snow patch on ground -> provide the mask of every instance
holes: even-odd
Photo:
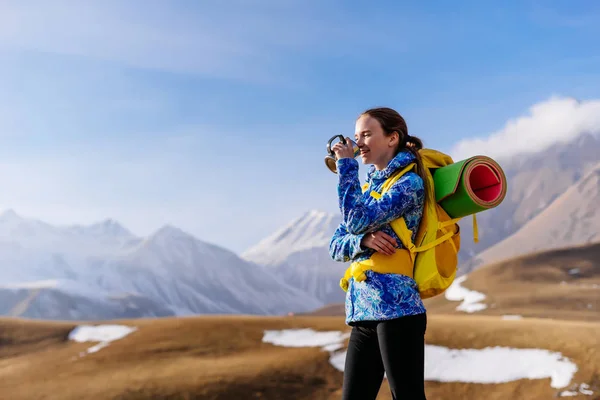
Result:
[[[138,328],[121,325],[100,325],[96,326],[86,325],[80,325],[73,329],[68,336],[69,339],[77,342],[100,342],[97,344],[87,349],[86,353],[94,353],[107,346],[113,341],[121,339],[133,332]],[[79,355],[84,355],[85,353]]]
[[[321,347],[325,350],[333,345],[341,345],[341,343],[345,338],[349,337],[349,334],[338,331],[318,331],[309,328],[305,329],[271,330],[264,331],[263,342],[264,342],[287,347]]]
[[[559,353],[540,349],[526,349],[503,347],[489,347],[482,349],[451,349],[439,346],[427,345],[425,350],[426,364],[425,379],[446,382],[493,383],[501,383],[524,379],[551,379],[551,388],[565,388],[570,382],[578,367]]]
[[[580,394],[587,395],[589,396],[594,394],[594,392],[588,388],[590,388],[589,384],[581,383],[577,388],[577,384],[572,390],[566,390],[559,393],[559,397],[569,397],[576,396]]]
[[[451,285],[445,292],[446,299],[450,301],[462,301],[462,303],[456,307],[456,310],[471,313],[483,310],[487,308],[487,304],[479,303],[486,299],[485,294],[462,287],[461,284],[466,280],[467,276],[465,275],[455,279]]]
[[[425,352],[425,379],[429,381],[479,383],[501,383],[524,379],[541,379],[550,378],[552,388],[564,388],[568,386],[578,368],[574,363],[557,352],[534,348],[526,349],[503,347],[489,347],[482,349],[451,349],[446,347],[434,345],[426,345]],[[350,334],[339,331],[316,332],[311,329],[289,329],[280,331],[269,330],[264,333],[263,342],[271,343],[279,346],[290,347],[320,347],[331,352],[330,363],[340,371],[344,371],[344,366],[346,354],[345,350],[335,351],[343,347],[343,341]],[[585,392],[590,386],[581,386]]]
[[[339,353],[335,352],[344,347],[343,341],[350,336],[350,332],[332,331],[316,331],[310,328],[302,329],[266,330],[263,337],[263,342],[285,347],[321,347],[322,350],[330,352],[330,361],[335,368],[343,370],[344,367],[343,360],[340,368],[339,361]]]

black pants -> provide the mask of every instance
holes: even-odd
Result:
[[[342,400],[375,400],[380,389],[385,372],[391,391],[394,400],[425,400],[424,379],[424,339],[427,322],[426,313],[382,322],[360,322],[353,326],[347,350],[345,365]]]

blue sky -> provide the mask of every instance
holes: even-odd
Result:
[[[548,136],[546,127],[557,126],[552,116],[560,115],[573,136],[581,129],[569,125],[574,117],[593,130],[599,126],[596,98],[600,87],[600,3],[591,1],[423,2],[382,1],[375,3],[327,0],[189,1],[1,1],[0,5],[0,207],[57,224],[88,223],[114,217],[138,235],[147,235],[169,222],[204,240],[239,252],[311,208],[336,212],[336,177],[324,168],[325,141],[338,132],[352,137],[355,117],[366,108],[382,105],[394,107],[405,116],[411,133],[422,138],[426,145],[461,156],[480,151],[490,155],[513,154],[509,138],[524,138],[540,147],[560,138],[563,131]],[[568,102],[570,97],[586,103],[586,109]],[[493,153],[507,143],[504,153]]]

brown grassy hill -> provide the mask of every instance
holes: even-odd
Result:
[[[600,321],[600,244],[593,244],[584,246],[536,253],[490,265],[470,273],[462,286],[484,294],[487,308],[477,314],[497,315],[514,314],[530,317],[552,318],[570,320],[587,320]],[[444,295],[426,301],[428,309],[433,313],[456,313],[457,303],[446,300]]]
[[[95,344],[70,342],[67,337],[74,325],[69,323],[49,323],[7,319],[0,320],[0,394],[10,394],[10,399],[61,399],[117,399],[122,400],[145,399],[191,399],[280,398],[277,393],[286,393],[292,398],[302,399],[325,398],[341,385],[341,374],[328,363],[328,353],[312,348],[288,349],[261,343],[263,330],[306,325],[306,321],[282,318],[234,317],[195,318],[117,321],[139,329],[95,353],[79,357],[80,353]],[[339,319],[314,319],[309,325],[319,329],[342,329]]]
[[[0,320],[0,391],[2,397],[16,400],[135,399],[338,399],[343,375],[329,362],[329,353],[318,348],[293,348],[281,347],[261,342],[265,329],[301,328],[308,327],[318,330],[348,330],[340,317],[207,317],[121,321],[117,323],[138,327],[136,331],[98,351],[80,357],[80,353],[94,344],[69,342],[66,337],[74,325],[69,323],[52,323],[7,319]],[[580,396],[590,399],[600,399],[600,324],[573,321],[557,323],[547,320],[506,321],[493,316],[431,316],[428,327],[426,342],[456,348],[482,348],[489,346],[537,347],[561,353],[579,365],[571,384],[587,383],[595,396]],[[505,383],[489,384],[427,382],[426,388],[429,399],[501,399],[512,398],[537,400],[552,398],[560,391],[551,387],[549,378],[532,380],[526,379]],[[385,382],[378,400],[390,399]]]

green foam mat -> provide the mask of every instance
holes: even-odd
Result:
[[[507,183],[503,170],[497,162],[487,156],[475,156],[447,166],[436,169],[433,173],[436,200],[451,218],[460,218],[496,207],[503,201],[507,191]]]

